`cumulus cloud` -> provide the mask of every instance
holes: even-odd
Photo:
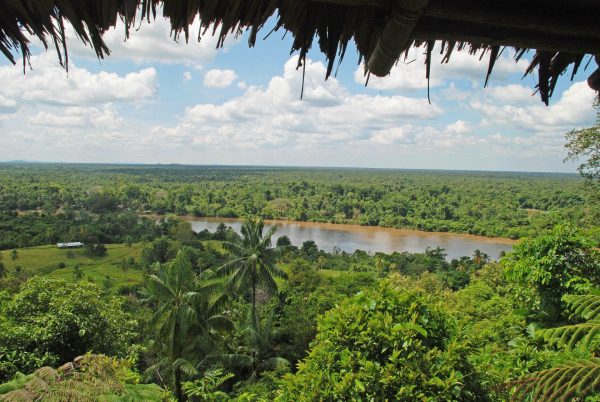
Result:
[[[212,88],[225,88],[231,86],[238,77],[234,71],[229,69],[224,70],[216,69],[211,69],[204,74],[204,79],[203,83],[205,87]]]
[[[17,107],[17,102],[4,96],[0,92],[0,113],[11,113],[15,111]]]
[[[153,98],[156,94],[157,86],[157,74],[155,68],[148,68],[122,75],[105,72],[93,73],[72,63],[68,74],[60,67],[52,54],[45,53],[39,56],[32,57],[32,65],[35,67],[24,74],[20,67],[6,65],[0,68],[0,82],[4,83],[0,89],[0,95],[5,99],[11,99],[14,103],[33,102],[60,105],[78,105],[101,104],[108,102],[119,101],[129,102]]]
[[[129,38],[125,41],[125,27],[123,21],[118,21],[116,27],[107,31],[103,36],[104,40],[111,52],[109,58],[114,59],[128,59],[138,63],[154,62],[172,64],[202,65],[213,60],[219,50],[216,47],[218,38],[211,35],[213,30],[209,29],[206,35],[200,35],[199,41],[200,25],[198,18],[190,27],[190,37],[187,43],[183,34],[175,41],[172,35],[170,22],[166,19],[159,16],[149,24],[145,21],[138,22],[135,29],[131,29]],[[81,56],[95,58],[95,54],[92,49],[83,45],[72,28],[68,27],[68,44],[71,53]],[[240,41],[230,34],[224,44],[223,52]],[[159,8],[158,15],[163,12]]]
[[[453,52],[449,63],[442,63],[443,55],[434,50],[432,57],[431,72],[429,85],[433,88],[441,85],[445,82],[458,79],[469,79],[475,84],[484,85],[487,68],[488,58],[484,56],[480,61],[480,54],[471,54],[465,50]],[[427,88],[428,83],[425,74],[425,63],[426,57],[424,48],[411,48],[406,58],[402,58],[386,77],[377,77],[372,75],[369,79],[369,87],[379,90],[414,90]],[[504,82],[511,74],[524,72],[529,63],[525,58],[521,59],[518,63],[513,60],[514,53],[507,51],[498,58],[491,77],[491,82]],[[363,65],[355,70],[354,75],[355,81],[362,84],[366,81]]]
[[[41,111],[29,118],[29,122],[33,125],[38,126],[61,127],[96,128],[116,128],[124,121],[118,114],[112,104],[107,104],[100,108],[96,107],[69,107],[63,108],[59,114],[51,113],[47,111]]]
[[[497,86],[492,86],[486,91],[486,95],[499,102],[512,104],[519,103],[539,103],[539,95],[536,96],[533,88],[529,88],[519,84],[509,84],[507,85]]]
[[[593,122],[592,93],[583,82],[577,82],[564,92],[557,91],[552,106],[546,108],[536,96],[531,96],[532,89],[513,81],[511,74],[523,71],[506,55],[502,56],[490,87],[482,90],[486,62],[479,64],[477,57],[456,53],[451,60],[458,61],[453,75],[435,73],[431,83],[438,91],[431,106],[422,92],[413,92],[426,87],[422,60],[396,67],[391,76],[380,80],[371,77],[371,87],[385,92],[357,91],[333,77],[324,82],[325,68],[322,62],[308,61],[302,100],[302,70],[297,70],[297,56],[288,60],[282,71],[260,85],[245,84],[242,70],[203,70],[198,58],[193,66],[161,66],[161,71],[176,71],[171,80],[175,86],[201,75],[209,88],[236,86],[236,96],[212,96],[218,89],[200,91],[198,97],[180,98],[175,104],[169,97],[158,99],[158,78],[155,68],[135,68],[129,73],[92,72],[79,66],[75,57],[68,77],[51,52],[33,58],[33,70],[24,75],[19,67],[0,66],[0,135],[6,133],[0,152],[0,159],[45,159],[79,161],[286,164],[339,165],[397,167],[520,169],[556,170],[562,168],[564,132]],[[151,99],[157,114],[136,106]],[[163,62],[176,62],[167,55]]]
[[[462,120],[457,120],[457,121],[451,124],[450,124],[446,127],[446,131],[450,133],[459,134],[463,134],[472,131],[470,124]]]
[[[155,141],[185,143],[199,146],[245,148],[292,146],[301,148],[322,147],[366,141],[373,131],[394,127],[407,120],[430,119],[440,115],[443,110],[435,104],[429,105],[426,99],[397,96],[371,96],[363,94],[353,95],[334,78],[323,81],[326,69],[322,62],[307,61],[303,100],[300,99],[302,84],[302,71],[297,70],[298,57],[293,57],[285,64],[283,75],[273,77],[266,87],[249,86],[242,96],[235,97],[221,104],[199,104],[188,108],[178,125],[174,127],[158,127],[151,133]]]
[[[505,126],[510,126],[516,130],[541,133],[548,135],[564,134],[568,130],[588,123],[593,122],[594,114],[593,104],[595,95],[594,91],[590,89],[586,82],[574,82],[562,95],[559,100],[547,107],[537,100],[525,97],[526,91],[511,86],[497,89],[490,98],[484,98],[472,101],[469,106],[483,114],[487,121]],[[514,103],[520,100],[529,100],[530,104],[526,105],[515,105]]]

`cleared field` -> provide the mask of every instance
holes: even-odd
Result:
[[[74,280],[74,267],[78,265],[85,276],[101,287],[107,275],[109,277],[115,290],[124,285],[134,285],[142,283],[142,276],[140,270],[130,269],[125,273],[121,267],[121,262],[131,257],[139,261],[142,248],[142,244],[132,244],[130,248],[124,244],[107,244],[107,255],[100,257],[91,257],[85,254],[83,249],[64,250],[52,245],[17,249],[18,257],[15,261],[11,260],[11,250],[2,250],[2,260],[9,271],[14,272],[15,266],[20,266],[23,270],[36,274],[47,275],[67,280]]]
[[[141,270],[129,268],[126,273],[121,267],[123,262],[132,257],[139,262],[143,244],[135,243],[129,247],[124,244],[106,244],[107,254],[102,257],[91,257],[85,254],[84,249],[75,249],[69,250],[59,249],[53,245],[17,249],[18,257],[16,261],[11,260],[11,250],[2,250],[2,260],[11,274],[18,265],[25,271],[35,274],[51,276],[69,281],[74,279],[74,267],[78,264],[84,276],[83,280],[88,280],[92,281],[102,288],[107,275],[110,279],[113,292],[125,285],[137,285],[143,282]],[[320,270],[317,272],[324,278],[335,279],[347,273],[346,271]],[[224,252],[221,241],[203,241],[203,246],[220,252]],[[276,278],[276,282],[280,287],[285,284],[285,280],[281,278]],[[289,274],[289,264],[283,264],[278,265]]]

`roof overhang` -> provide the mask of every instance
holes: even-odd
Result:
[[[547,105],[559,77],[571,67],[571,79],[581,66],[586,66],[594,57],[600,65],[600,0],[502,0],[233,0],[5,0],[0,11],[0,51],[14,63],[14,51],[22,52],[24,68],[29,58],[30,37],[38,37],[46,47],[53,44],[64,67],[69,66],[64,24],[69,23],[83,42],[91,46],[100,59],[110,53],[101,36],[121,18],[126,23],[126,38],[137,17],[153,21],[159,9],[170,22],[175,40],[182,34],[189,40],[191,23],[199,16],[202,30],[213,29],[221,47],[227,35],[249,30],[249,46],[254,45],[258,33],[271,16],[277,14],[276,29],[288,30],[294,37],[292,50],[300,53],[299,67],[303,65],[308,51],[315,41],[328,60],[327,77],[331,74],[335,61],[343,58],[348,42],[354,41],[361,57],[366,61],[366,73],[384,77],[408,49],[415,46],[424,47],[427,56],[425,72],[428,77],[435,44],[441,42],[439,49],[444,55],[443,62],[449,62],[453,51],[459,48],[489,56],[486,82],[497,58],[505,47],[515,48],[517,60],[530,50],[535,52],[525,74],[537,72],[539,94]],[[596,70],[587,81],[595,91],[600,91],[600,70]]]

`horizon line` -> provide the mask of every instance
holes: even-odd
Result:
[[[266,168],[299,169],[347,170],[363,170],[414,171],[447,172],[499,173],[518,173],[541,174],[551,174],[574,175],[579,176],[578,172],[552,171],[500,170],[480,169],[433,168],[410,168],[347,166],[329,166],[307,165],[271,165],[249,164],[232,165],[224,164],[199,164],[177,163],[159,163],[125,162],[75,162],[53,161],[8,160],[10,161],[0,161],[0,164],[9,165],[17,165],[21,164],[40,165],[48,164],[53,165],[86,165],[109,166],[144,166],[167,167],[172,166],[206,168]]]

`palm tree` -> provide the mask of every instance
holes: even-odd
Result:
[[[150,323],[156,330],[156,343],[165,356],[160,362],[147,370],[151,373],[155,372],[159,374],[163,368],[173,380],[175,394],[178,401],[185,401],[182,389],[182,374],[197,374],[196,366],[214,350],[219,337],[218,331],[230,329],[231,323],[224,317],[216,314],[222,308],[225,296],[213,297],[218,287],[219,283],[211,279],[212,271],[205,271],[197,282],[188,256],[184,250],[180,250],[174,260],[168,264],[156,264],[156,274],[147,276],[146,289],[150,295],[149,302],[157,304]]]
[[[228,232],[228,240],[223,242],[223,247],[231,254],[232,259],[217,270],[217,274],[221,276],[229,276],[229,284],[241,289],[251,288],[252,319],[251,324],[256,331],[258,327],[258,321],[256,313],[256,294],[258,285],[263,286],[270,291],[277,291],[277,285],[273,277],[287,278],[286,273],[276,266],[276,259],[281,256],[285,250],[284,246],[272,248],[272,236],[277,228],[273,227],[263,236],[264,222],[259,218],[245,220],[241,228],[241,236],[232,231]]]
[[[273,330],[273,312],[267,318],[265,324],[260,328],[255,328],[247,323],[241,323],[245,326],[243,333],[246,339],[246,345],[239,348],[232,353],[225,353],[220,356],[221,363],[227,368],[236,372],[245,372],[250,374],[250,381],[256,380],[261,372],[267,371],[271,371],[283,368],[288,369],[291,365],[287,359],[277,356],[271,345]],[[252,320],[252,313],[248,319]]]

